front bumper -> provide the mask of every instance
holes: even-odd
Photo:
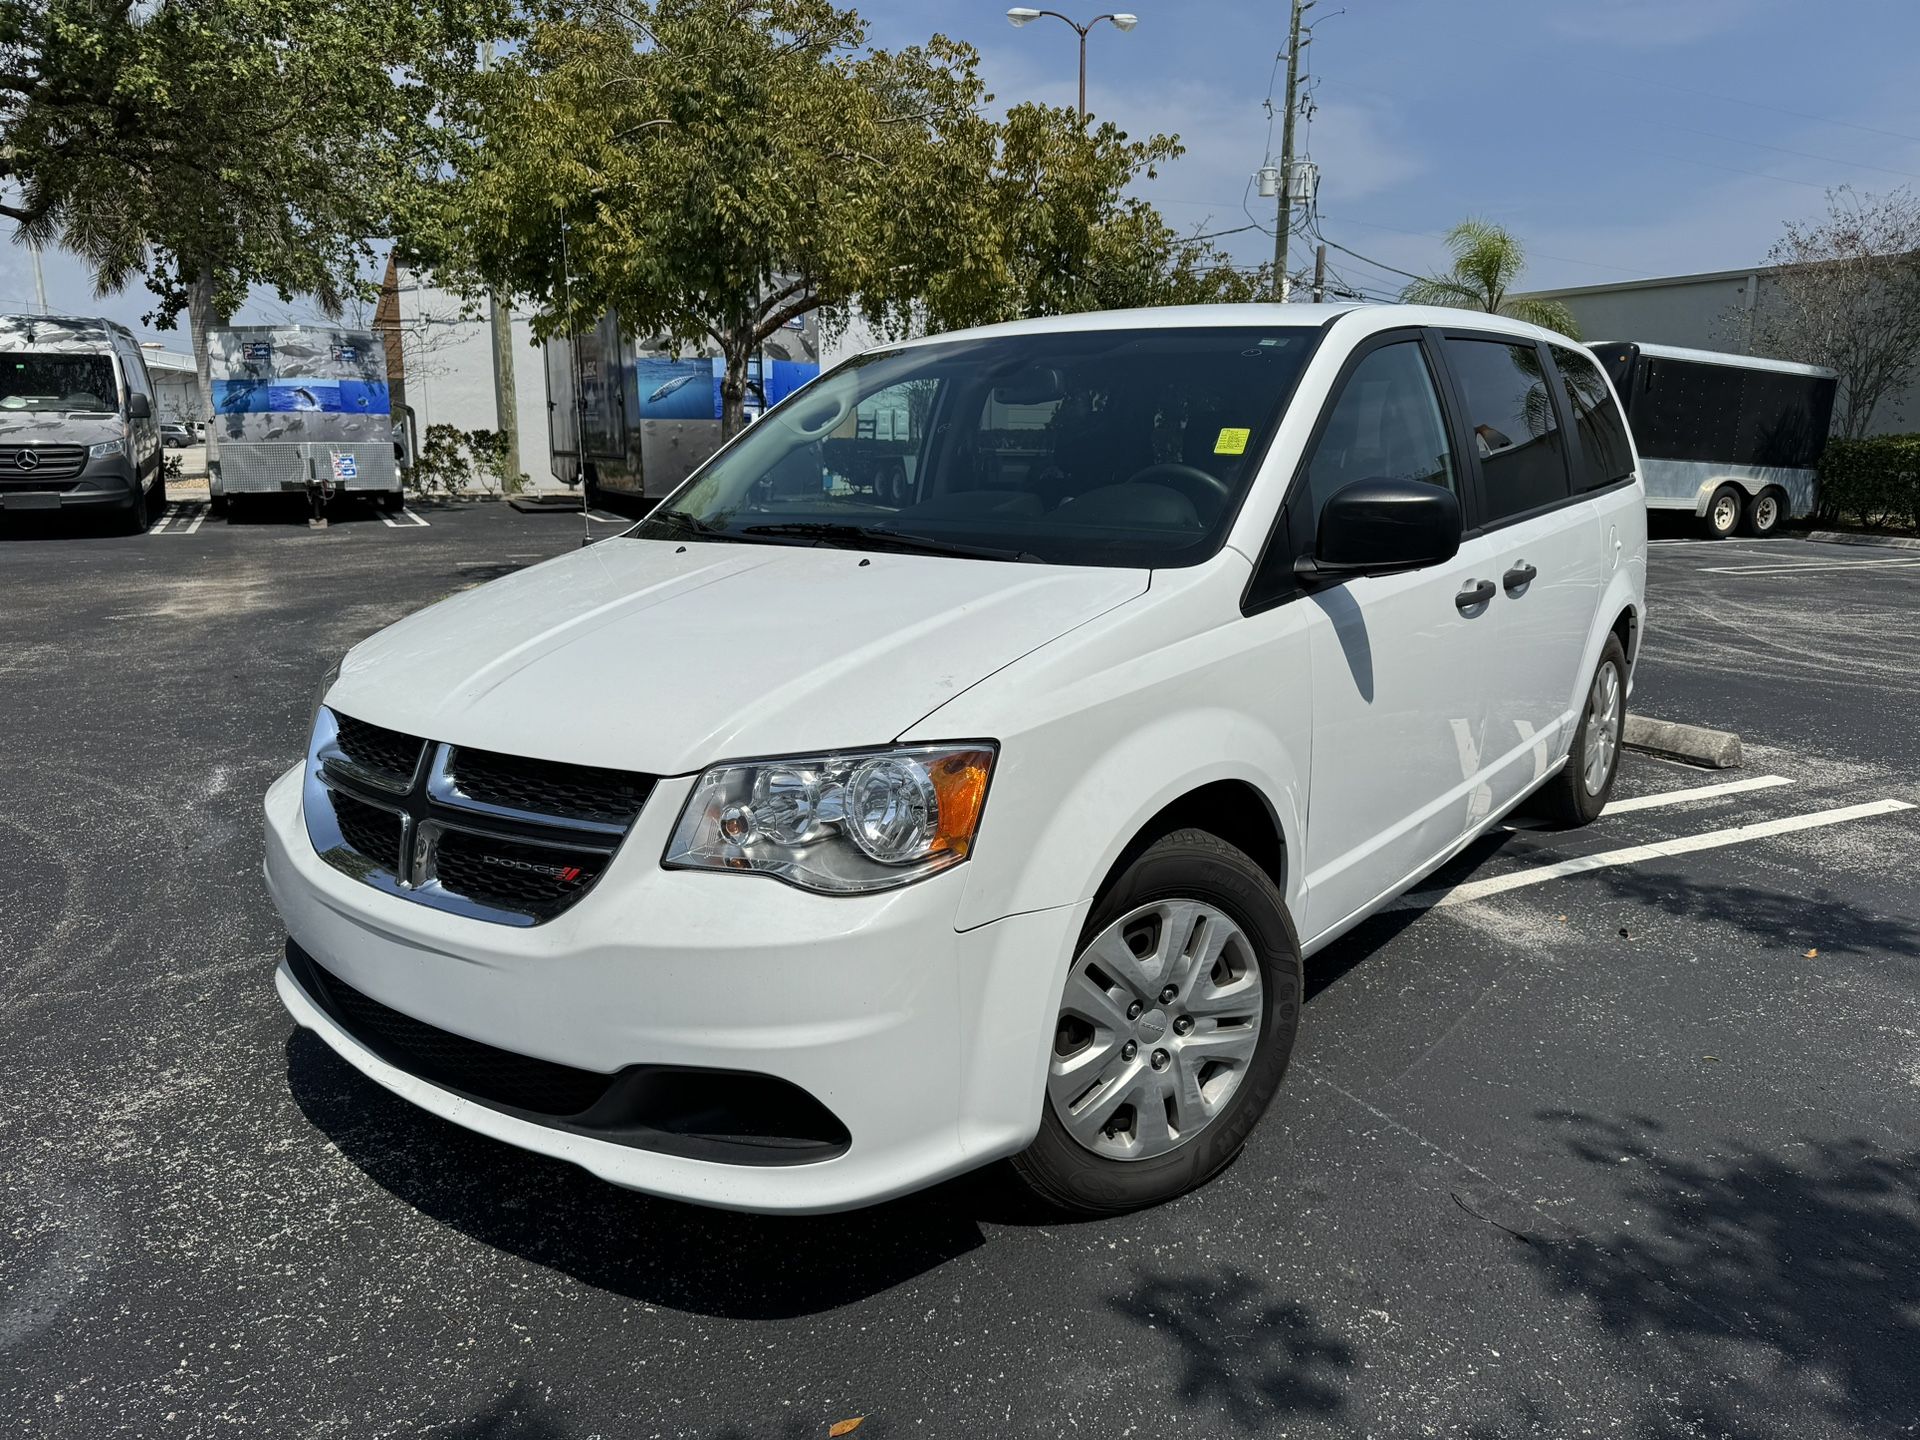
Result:
[[[55,480],[28,477],[0,480],[0,509],[11,511],[62,509],[121,508],[144,503],[144,495],[133,462],[125,455],[88,460],[78,475]]]
[[[267,792],[266,880],[292,938],[324,971],[399,1014],[502,1051],[611,1075],[635,1064],[751,1073],[796,1085],[844,1123],[849,1143],[832,1159],[777,1165],[721,1163],[604,1139],[477,1101],[384,1059],[330,1014],[283,963],[275,984],[291,1015],[374,1082],[447,1119],[521,1148],[568,1161],[620,1186],[694,1202],[762,1212],[810,1213],[852,1208],[908,1192],[1024,1148],[1038,1127],[1057,998],[1085,915],[1084,903],[1017,915],[961,933],[953,929],[965,868],[884,895],[816,896],[764,877],[666,871],[657,862],[692,780],[663,780],[595,891],[556,919],[532,928],[509,928],[429,909],[360,884],[320,861],[305,833],[297,766]]]

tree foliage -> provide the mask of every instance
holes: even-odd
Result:
[[[1454,262],[1448,271],[1414,280],[1403,289],[1401,299],[1407,303],[1467,309],[1513,317],[1575,337],[1579,335],[1570,311],[1558,302],[1513,296],[1510,292],[1525,269],[1525,250],[1519,239],[1501,226],[1471,217],[1449,231],[1445,240]]]
[[[1755,343],[1765,353],[1832,368],[1840,374],[1833,429],[1843,437],[1858,438],[1866,435],[1878,406],[1910,377],[1920,350],[1920,201],[1906,188],[1884,195],[1860,195],[1844,187],[1829,192],[1828,213],[1818,221],[1789,223],[1767,258],[1776,269],[1755,318]]]
[[[1005,277],[982,313],[951,317],[958,320],[1003,319],[1100,309],[1255,300],[1266,285],[1261,271],[1243,272],[1206,239],[1179,236],[1148,201],[1126,193],[1137,180],[1155,178],[1160,167],[1184,153],[1177,137],[1155,135],[1137,142],[1110,122],[1083,125],[1073,108],[1023,104],[1012,108],[1002,129],[990,183],[996,246]]]
[[[1110,124],[1082,127],[1073,111],[1018,105],[1003,126],[990,119],[972,48],[940,36],[894,52],[869,47],[864,22],[827,0],[633,0],[621,5],[554,7],[539,14],[524,45],[498,70],[469,86],[449,117],[473,141],[413,226],[417,258],[459,289],[498,285],[532,301],[544,332],[587,325],[611,309],[628,332],[683,347],[711,342],[724,358],[723,417],[730,432],[740,424],[750,356],[786,322],[815,310],[857,314],[881,330],[940,328],[1058,311],[1252,297],[1258,278],[1243,276],[1204,240],[1178,238],[1151,207],[1124,192],[1180,149],[1168,136],[1136,143]]]
[[[204,327],[225,317],[255,285],[314,297],[328,309],[361,284],[374,239],[392,234],[409,188],[438,168],[435,105],[453,78],[473,65],[475,39],[510,29],[507,0],[437,0],[434,4],[338,5],[296,0],[0,0],[0,177],[17,186],[18,198],[0,206],[35,241],[68,247],[88,263],[103,294],[140,277],[160,298],[153,322],[168,327],[191,305],[204,382]]]
[[[684,346],[712,340],[727,363],[721,391],[730,429],[739,426],[749,356],[787,322],[823,305],[859,307],[878,323],[899,322],[915,302],[963,309],[991,279],[993,256],[982,243],[984,197],[964,177],[985,170],[992,139],[971,49],[940,38],[895,53],[867,48],[863,21],[823,0],[659,0],[655,3],[554,10],[539,17],[520,52],[471,92],[463,117],[476,137],[428,220],[418,227],[420,256],[448,278],[500,282],[539,305],[548,332],[616,310],[629,331]]]

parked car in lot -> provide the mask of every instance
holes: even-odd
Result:
[[[1790,518],[1812,515],[1816,501],[1818,464],[1826,443],[1837,387],[1837,373],[1831,369],[1759,357],[1628,342],[1599,342],[1590,347],[1610,376],[1624,407],[1637,446],[1649,507],[1699,516],[1709,536],[1724,539],[1742,528],[1759,538],[1774,534]]]
[[[1399,895],[1524,801],[1564,825],[1592,820],[1609,797],[1645,601],[1645,499],[1614,394],[1588,354],[1560,336],[1502,318],[1440,310],[1296,305],[1176,309],[1043,319],[908,343],[857,357],[769,412],[625,535],[458,595],[361,642],[321,687],[307,755],[268,790],[265,875],[291,937],[276,983],[291,1014],[377,1083],[455,1122],[643,1191],[754,1211],[825,1211],[875,1202],[1003,1157],[1048,1201],[1094,1213],[1178,1195],[1231,1160],[1280,1087],[1300,1019],[1302,962]],[[911,461],[883,488],[832,461],[883,412],[901,415]]]
[[[0,315],[0,512],[60,510],[103,514],[124,532],[143,533],[166,506],[158,426],[153,414],[153,387],[140,347],[127,328],[99,317]]]
[[[163,423],[160,427],[160,434],[163,445],[167,448],[184,448],[201,443],[200,437],[187,425],[175,423]]]

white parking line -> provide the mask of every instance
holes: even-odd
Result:
[[[1882,800],[1713,831],[1645,845],[1632,846],[1451,886],[1411,892],[1386,908],[1394,910],[1438,908],[1477,900],[1577,874],[1702,851],[1916,808],[1907,802],[1889,798]]]
[[[427,527],[429,522],[409,508],[403,507],[397,515],[381,511],[379,518],[389,528],[406,528],[410,526]]]
[[[162,516],[148,531],[149,536],[169,535],[192,535],[204,521],[207,511],[206,505],[192,502],[169,502]]]
[[[1710,785],[1674,790],[1610,801],[1602,813],[1611,815],[1655,808],[1692,801],[1777,787],[1794,783],[1788,777],[1768,775]]]
[[[1759,576],[1818,573],[1866,568],[1909,568],[1920,567],[1920,558],[1901,558],[1897,559],[1858,561],[1811,561],[1703,567],[1700,573],[1713,573],[1744,576]]]
[[[595,510],[587,510],[586,514],[588,519],[594,523],[627,525],[634,522],[624,517],[608,514]]]

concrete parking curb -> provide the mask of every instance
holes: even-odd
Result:
[[[1621,742],[1628,748],[1711,768],[1737,768],[1742,762],[1741,739],[1736,733],[1679,723],[1657,720],[1638,715],[1628,715]]]
[[[1879,547],[1906,550],[1920,550],[1920,538],[1891,535],[1878,535],[1852,532],[1812,531],[1805,537],[1811,541],[1840,544]]]

